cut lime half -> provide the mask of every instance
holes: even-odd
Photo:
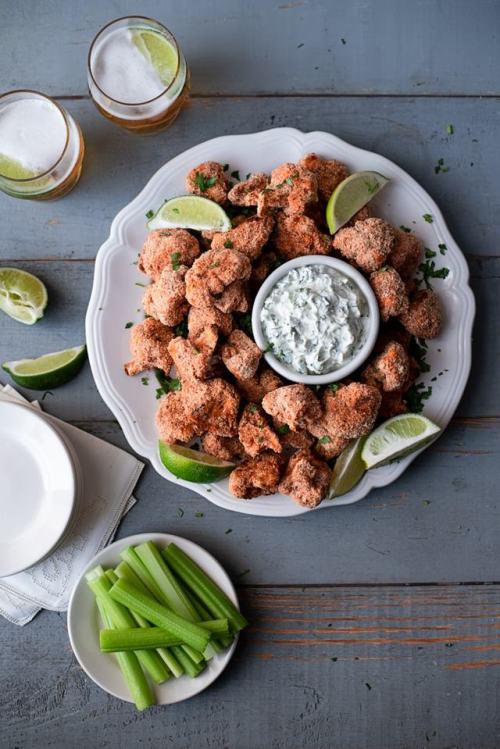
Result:
[[[0,174],[11,179],[18,180],[31,179],[37,176],[37,172],[34,171],[25,166],[18,160],[0,153]]]
[[[86,358],[86,346],[85,345],[47,354],[35,359],[27,359],[3,363],[2,368],[9,373],[16,384],[34,390],[50,390],[58,387],[68,382],[77,374]]]
[[[202,452],[178,445],[168,445],[160,440],[159,445],[160,457],[164,466],[177,477],[191,482],[202,483],[208,483],[219,480],[227,476],[233,469],[235,465]]]
[[[326,219],[330,233],[333,234],[348,221],[363,207],[388,183],[389,179],[379,173],[372,171],[355,172],[341,182],[335,189],[328,202],[326,209]]]
[[[132,31],[132,41],[143,55],[157,72],[161,80],[165,87],[169,86],[176,74],[178,65],[178,52],[168,39],[158,32],[145,29],[140,29]]]
[[[335,463],[332,474],[328,499],[333,499],[347,493],[355,486],[356,486],[366,471],[365,465],[361,458],[361,452],[367,437],[361,437],[351,442],[338,457]]]
[[[426,417],[419,414],[409,413],[396,416],[383,423],[368,436],[362,450],[361,458],[367,469],[383,465],[414,452],[432,440],[440,433],[441,429]]]
[[[221,232],[229,231],[232,226],[231,221],[222,207],[215,202],[200,196],[186,195],[167,200],[148,223],[148,230],[172,228],[182,228],[203,231],[207,230]]]
[[[14,319],[25,324],[32,325],[42,317],[48,301],[48,297],[46,288],[42,281],[35,276],[25,271],[14,268],[0,268],[0,309]]]

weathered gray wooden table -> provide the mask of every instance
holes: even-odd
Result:
[[[51,303],[43,322],[26,330],[2,314],[0,321],[0,361],[22,358],[81,343],[96,251],[107,236],[110,222],[163,162],[190,146],[216,135],[253,131],[281,125],[329,131],[357,145],[380,152],[403,166],[436,198],[469,262],[478,305],[472,377],[455,419],[440,442],[418,460],[398,482],[356,505],[280,521],[220,511],[192,492],[175,488],[147,468],[137,491],[139,503],[122,524],[119,535],[163,529],[184,535],[213,551],[238,582],[243,606],[253,622],[226,673],[205,694],[181,705],[140,714],[99,690],[82,672],[71,653],[64,616],[44,612],[23,630],[0,620],[0,744],[1,748],[171,746],[177,749],[217,748],[240,749],[415,749],[422,747],[488,749],[500,746],[499,688],[500,678],[500,499],[499,332],[500,262],[498,243],[500,87],[500,4],[495,0],[334,0],[271,0],[202,2],[90,0],[84,4],[59,0],[0,2],[0,89],[35,88],[60,98],[83,126],[87,150],[82,181],[71,195],[54,204],[35,204],[0,196],[0,261],[38,273],[48,286]],[[111,18],[136,12],[160,18],[176,33],[192,69],[193,96],[189,107],[169,131],[148,140],[124,133],[98,115],[86,92],[86,53],[95,31]],[[45,409],[125,448],[120,429],[98,395],[88,367],[77,380],[44,399]],[[439,157],[450,167],[446,174],[433,173]]]

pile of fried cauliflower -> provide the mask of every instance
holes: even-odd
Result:
[[[228,480],[233,496],[245,499],[282,492],[304,507],[315,508],[326,496],[331,476],[331,463],[352,440],[370,432],[378,419],[406,412],[405,396],[420,371],[409,351],[411,338],[435,338],[441,330],[441,308],[437,295],[430,289],[419,290],[413,279],[422,255],[422,244],[414,234],[396,229],[364,207],[331,239],[324,222],[325,204],[335,187],[350,174],[344,164],[308,153],[298,164],[284,162],[269,175],[259,172],[232,186],[221,163],[205,162],[188,172],[186,190],[219,203],[233,216],[233,228],[225,233],[203,232],[197,235],[184,229],[158,229],[149,233],[140,254],[138,268],[152,279],[142,300],[147,318],[132,328],[130,342],[132,360],[124,366],[128,376],[157,367],[168,375],[174,365],[182,388],[161,396],[156,417],[159,438],[167,443],[189,444],[198,437],[202,452],[237,463]],[[288,384],[267,366],[244,321],[260,284],[279,263],[302,255],[338,255],[366,275],[378,300],[382,324],[378,341],[369,364],[346,382],[318,390],[299,384]],[[187,338],[174,331],[187,319]]]

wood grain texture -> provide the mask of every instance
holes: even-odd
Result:
[[[63,102],[82,124],[87,148],[82,179],[76,189],[61,201],[37,204],[0,195],[0,220],[3,226],[15,226],[15,231],[0,231],[0,258],[93,258],[108,235],[111,222],[118,211],[134,198],[157,169],[177,154],[207,139],[225,134],[258,131],[280,126],[296,127],[304,131],[322,130],[333,133],[356,146],[377,152],[391,159],[416,178],[441,207],[453,235],[464,252],[482,256],[500,256],[495,195],[498,190],[500,163],[497,135],[500,118],[500,99],[433,99],[350,97],[331,100],[319,98],[264,98],[257,100],[236,98],[194,99],[169,130],[152,138],[141,138],[125,132],[103,118],[89,100]],[[434,174],[434,168],[441,157],[449,168],[448,173]],[[447,125],[454,124],[454,135],[447,135]]]
[[[32,87],[54,95],[86,94],[86,61],[89,45],[100,27],[115,17],[139,13],[160,19],[175,33],[191,68],[194,91],[198,94],[322,93],[327,94],[499,94],[500,45],[498,37],[500,10],[497,0],[388,0],[343,2],[339,0],[256,0],[246,3],[223,0],[178,3],[172,0],[88,0],[84,11],[75,14],[75,6],[62,0],[20,1],[3,5],[1,16],[5,61],[10,64],[3,74],[2,88]]]
[[[70,747],[107,747],[170,746],[180,749],[222,747],[245,749],[386,749],[460,748],[493,749],[500,743],[497,697],[500,686],[499,652],[500,586],[466,586],[392,587],[240,588],[241,605],[253,624],[242,637],[233,660],[221,678],[204,694],[166,710],[156,708],[139,715],[131,705],[119,702],[92,684],[75,661],[68,644],[64,617],[44,613],[12,639],[11,630],[0,627],[0,713],[2,717],[1,747],[66,749]]]

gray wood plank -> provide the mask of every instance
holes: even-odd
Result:
[[[176,34],[192,70],[193,90],[198,94],[237,94],[305,92],[309,93],[472,94],[499,94],[498,70],[500,63],[499,27],[500,9],[496,0],[443,0],[380,0],[376,3],[317,0],[255,0],[251,3],[231,0],[180,4],[171,0],[145,0],[138,5],[130,0],[116,0],[112,3],[90,0],[80,12],[62,0],[45,0],[42,4],[23,0],[2,6],[3,89],[29,87],[57,95],[83,94],[86,90],[86,57],[91,41],[98,29],[112,18],[138,12],[162,20]]]
[[[44,319],[32,327],[26,328],[0,312],[0,362],[36,356],[82,343],[84,339],[84,319],[92,285],[94,268],[92,262],[80,261],[21,261],[8,262],[38,275],[46,283],[49,293],[49,304]],[[464,397],[458,411],[459,416],[477,417],[498,415],[498,404],[500,400],[500,383],[497,376],[500,352],[500,342],[496,309],[500,286],[500,259],[486,258],[471,258],[472,286],[475,293],[478,311],[474,335],[473,371]],[[113,418],[98,394],[91,376],[90,368],[87,364],[77,379],[47,396],[44,405],[62,418],[73,420],[85,419],[89,421]],[[118,327],[128,322],[119,320]],[[0,379],[8,380],[4,372]]]
[[[141,532],[169,532],[189,538],[205,547],[220,560],[237,581],[247,584],[296,584],[300,585],[369,583],[470,582],[498,580],[500,500],[497,493],[500,444],[500,419],[455,421],[436,445],[421,456],[396,483],[377,491],[361,502],[349,507],[326,508],[308,515],[280,520],[254,517],[220,509],[193,492],[165,481],[148,466],[135,492],[139,502],[120,525],[119,538]],[[91,425],[82,422],[82,427],[104,439],[126,448],[126,443],[118,425],[110,423]]]
[[[1,746],[32,748],[171,746],[180,749],[227,747],[238,749],[379,749],[421,749],[425,747],[495,749],[500,744],[500,722],[496,708],[500,678],[497,630],[500,613],[500,586],[409,587],[405,588],[322,587],[306,590],[298,588],[242,588],[242,604],[253,625],[243,635],[234,658],[222,677],[205,693],[184,703],[139,714],[131,706],[106,695],[88,679],[75,661],[68,645],[64,616],[43,614],[13,639],[11,627],[0,622],[0,711],[3,716]]]
[[[492,197],[497,193],[500,157],[497,145],[500,100],[367,98],[329,99],[314,98],[214,99],[195,99],[170,130],[151,138],[141,138],[126,133],[100,116],[90,101],[66,102],[69,109],[81,122],[85,134],[87,150],[81,182],[73,192],[61,201],[38,204],[14,199],[0,193],[0,258],[94,258],[98,248],[107,237],[112,219],[143,187],[155,171],[169,159],[193,145],[219,135],[263,130],[277,126],[293,126],[305,131],[322,130],[333,133],[357,146],[383,154],[400,165],[419,181],[441,207],[456,239],[464,251],[480,255],[499,255],[496,203]],[[450,172],[435,175],[434,167],[442,157]],[[447,124],[454,124],[455,132],[451,136],[446,133]]]

